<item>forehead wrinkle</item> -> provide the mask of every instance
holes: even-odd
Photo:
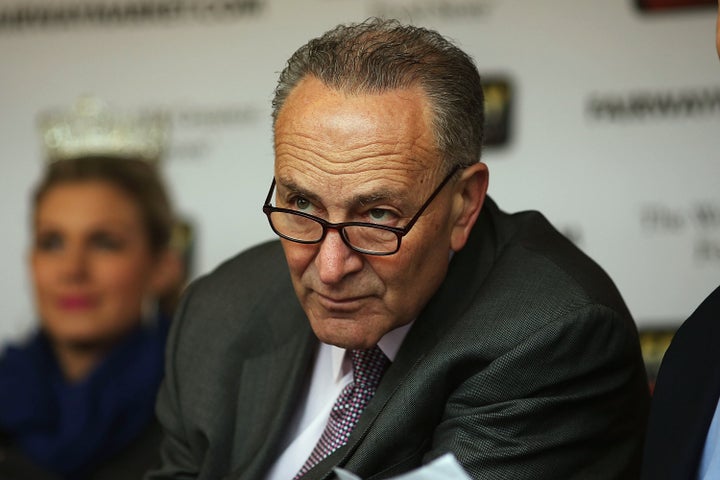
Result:
[[[312,158],[315,162],[319,159],[325,162],[331,162],[332,158],[331,153],[333,149],[323,147],[317,142],[313,142],[310,137],[306,137],[307,144],[289,139],[275,143],[275,149],[276,159],[283,159],[284,163],[290,160],[300,162],[305,161],[307,157]]]

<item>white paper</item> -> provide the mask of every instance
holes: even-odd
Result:
[[[447,453],[428,464],[410,472],[392,478],[391,480],[436,480],[440,479],[447,480],[472,480],[457,461],[453,454]],[[358,476],[346,470],[339,468],[335,468],[334,470],[340,480],[362,480]]]

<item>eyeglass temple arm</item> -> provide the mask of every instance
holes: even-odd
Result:
[[[441,192],[444,187],[461,167],[460,165],[456,165],[449,173],[441,183],[421,207],[415,215],[410,221],[403,229],[403,236],[407,234],[413,226],[419,219],[422,214],[430,204],[435,197]]]
[[[273,177],[270,188],[269,190],[265,201],[264,206],[266,206],[270,205],[272,196],[276,182],[274,177]]]

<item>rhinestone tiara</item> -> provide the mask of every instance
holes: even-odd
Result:
[[[111,110],[105,102],[94,96],[81,96],[69,110],[45,110],[38,115],[38,127],[41,133],[47,160],[49,162],[89,155],[101,155],[113,157],[127,157],[138,158],[155,164],[161,160],[169,138],[169,121],[167,115],[159,112],[130,113]]]

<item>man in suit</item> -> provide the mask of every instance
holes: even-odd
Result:
[[[331,478],[337,465],[366,478],[386,478],[414,469],[449,451],[473,478],[554,479],[637,478],[649,397],[636,328],[614,284],[598,266],[561,235],[537,211],[506,215],[486,196],[488,169],[480,160],[484,104],[479,74],[470,57],[437,33],[391,21],[370,20],[361,24],[339,26],[297,50],[281,74],[273,102],[275,174],[263,209],[279,239],[238,255],[190,287],[182,301],[169,342],[166,376],[156,409],[166,432],[163,467],[146,478],[249,479]]]
[[[716,479],[720,473],[720,416],[717,409],[720,391],[720,288],[719,286],[695,311],[678,330],[663,359],[654,391],[643,465],[643,478],[648,480],[675,479]]]
[[[647,480],[680,479],[693,479],[708,480],[720,478],[720,286],[710,294],[677,331],[663,358],[654,390],[643,461],[642,478]],[[716,48],[720,59],[720,0],[716,28]]]

